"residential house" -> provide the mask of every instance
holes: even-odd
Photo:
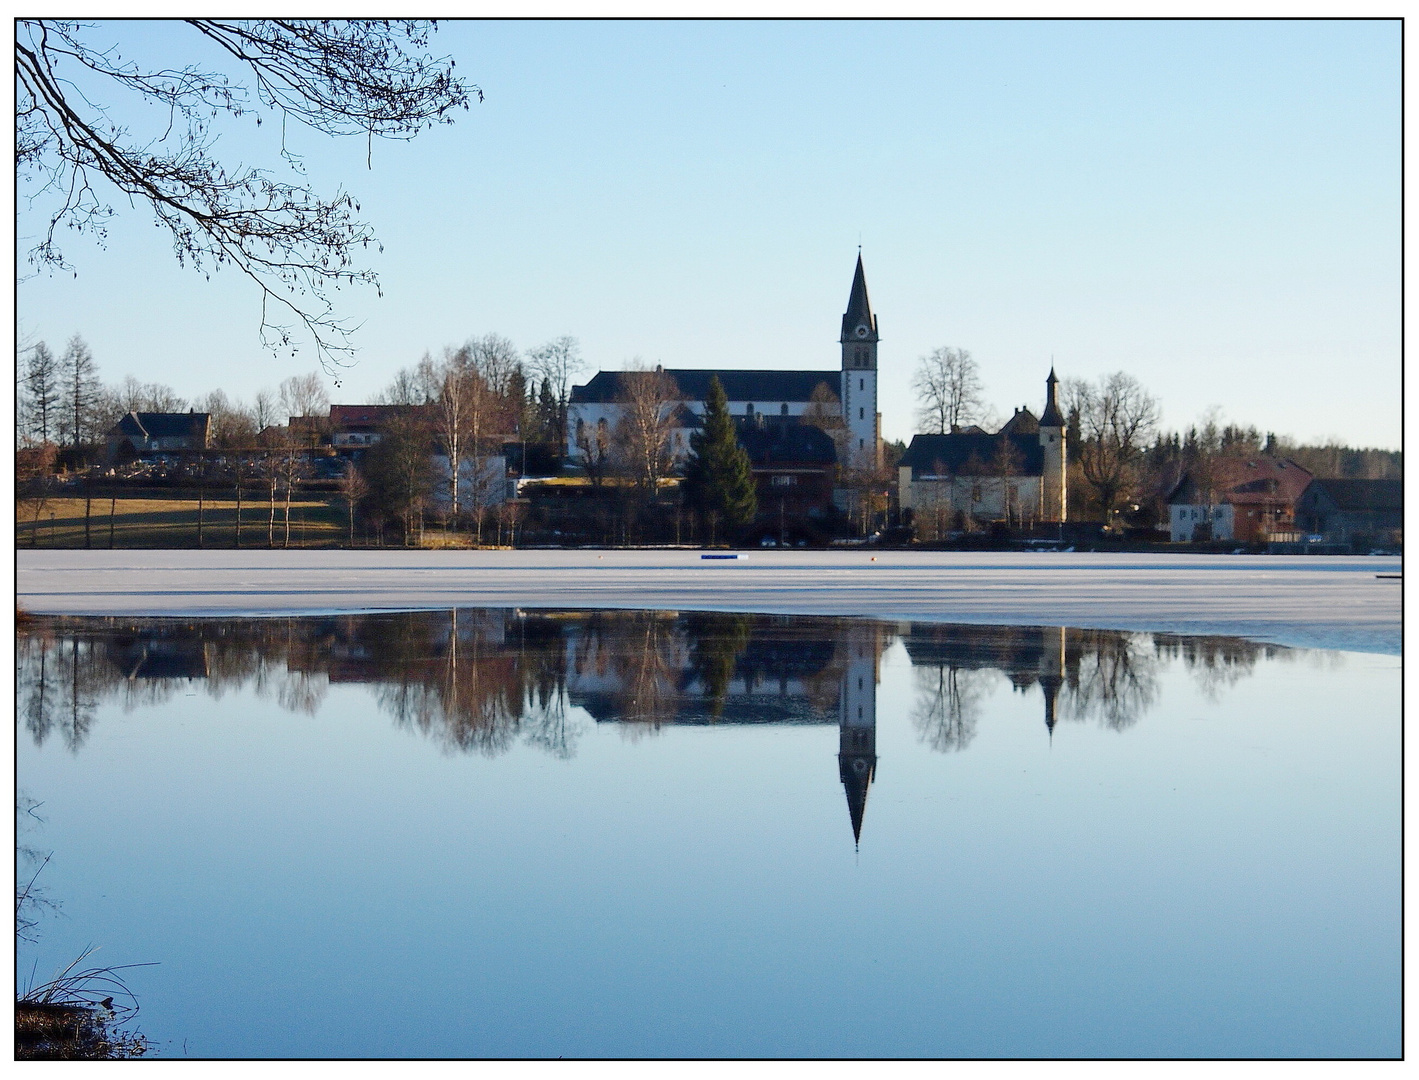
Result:
[[[1402,539],[1403,521],[1403,482],[1399,480],[1349,479],[1313,479],[1297,501],[1295,509],[1296,526],[1305,534],[1322,536],[1326,542],[1345,543],[1359,541],[1370,543],[1397,543]]]
[[[210,439],[210,414],[191,411],[183,413],[129,412],[106,432],[107,456],[109,461],[131,459],[155,453],[179,453],[206,449]]]
[[[1266,455],[1215,459],[1204,468],[1188,469],[1168,495],[1170,540],[1176,542],[1216,540],[1246,542],[1295,539],[1295,509],[1297,501],[1312,479],[1312,474],[1291,461]]]

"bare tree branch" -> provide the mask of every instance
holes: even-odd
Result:
[[[30,201],[56,202],[41,238],[28,254],[36,270],[72,270],[57,242],[61,227],[88,234],[103,245],[115,210],[99,193],[106,183],[133,204],[146,203],[171,235],[177,261],[206,275],[227,265],[254,281],[262,295],[261,338],[267,348],[296,350],[296,331],[312,339],[322,366],[331,371],[353,352],[349,336],[357,327],[337,315],[329,293],[354,284],[379,287],[376,273],[356,264],[357,255],[376,241],[370,227],[356,218],[360,205],[343,190],[323,199],[302,184],[285,182],[260,169],[222,162],[216,154],[215,118],[277,113],[327,135],[407,140],[436,123],[446,123],[480,91],[454,77],[452,60],[431,58],[425,51],[433,24],[411,21],[254,20],[189,20],[188,25],[246,67],[252,87],[197,66],[149,71],[123,59],[117,47],[99,48],[89,42],[94,28],[74,21],[23,19],[16,24],[16,181],[28,185]],[[165,107],[167,128],[161,135],[143,142],[110,117],[123,99]],[[299,171],[299,160],[282,147],[285,163]]]

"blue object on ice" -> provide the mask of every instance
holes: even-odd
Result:
[[[733,554],[702,554],[700,559],[713,560],[735,560],[743,557],[741,554],[735,553]]]

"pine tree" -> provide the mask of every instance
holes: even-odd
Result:
[[[712,377],[706,404],[703,429],[691,435],[691,455],[687,464],[685,488],[687,502],[693,508],[716,516],[726,525],[741,526],[753,521],[759,507],[749,456],[738,443],[724,390],[717,377]]]

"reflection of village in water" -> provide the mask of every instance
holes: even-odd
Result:
[[[267,619],[47,618],[18,639],[18,717],[37,744],[57,735],[75,752],[82,746],[104,700],[134,708],[200,690],[215,698],[241,689],[274,699],[284,709],[314,715],[332,685],[365,684],[397,725],[424,733],[447,750],[496,755],[523,741],[560,757],[572,757],[586,718],[637,735],[668,725],[838,725],[838,763],[855,837],[860,834],[868,792],[876,774],[877,691],[883,652],[900,640],[912,665],[915,694],[910,720],[922,742],[937,752],[963,751],[975,736],[986,699],[1003,678],[1019,693],[1039,692],[1042,737],[1053,738],[1058,723],[1092,720],[1119,731],[1132,725],[1157,701],[1162,666],[1180,660],[1209,695],[1252,671],[1258,660],[1288,653],[1286,649],[1229,638],[1204,638],[1080,629],[893,622],[849,618],[640,611],[461,610]]]

